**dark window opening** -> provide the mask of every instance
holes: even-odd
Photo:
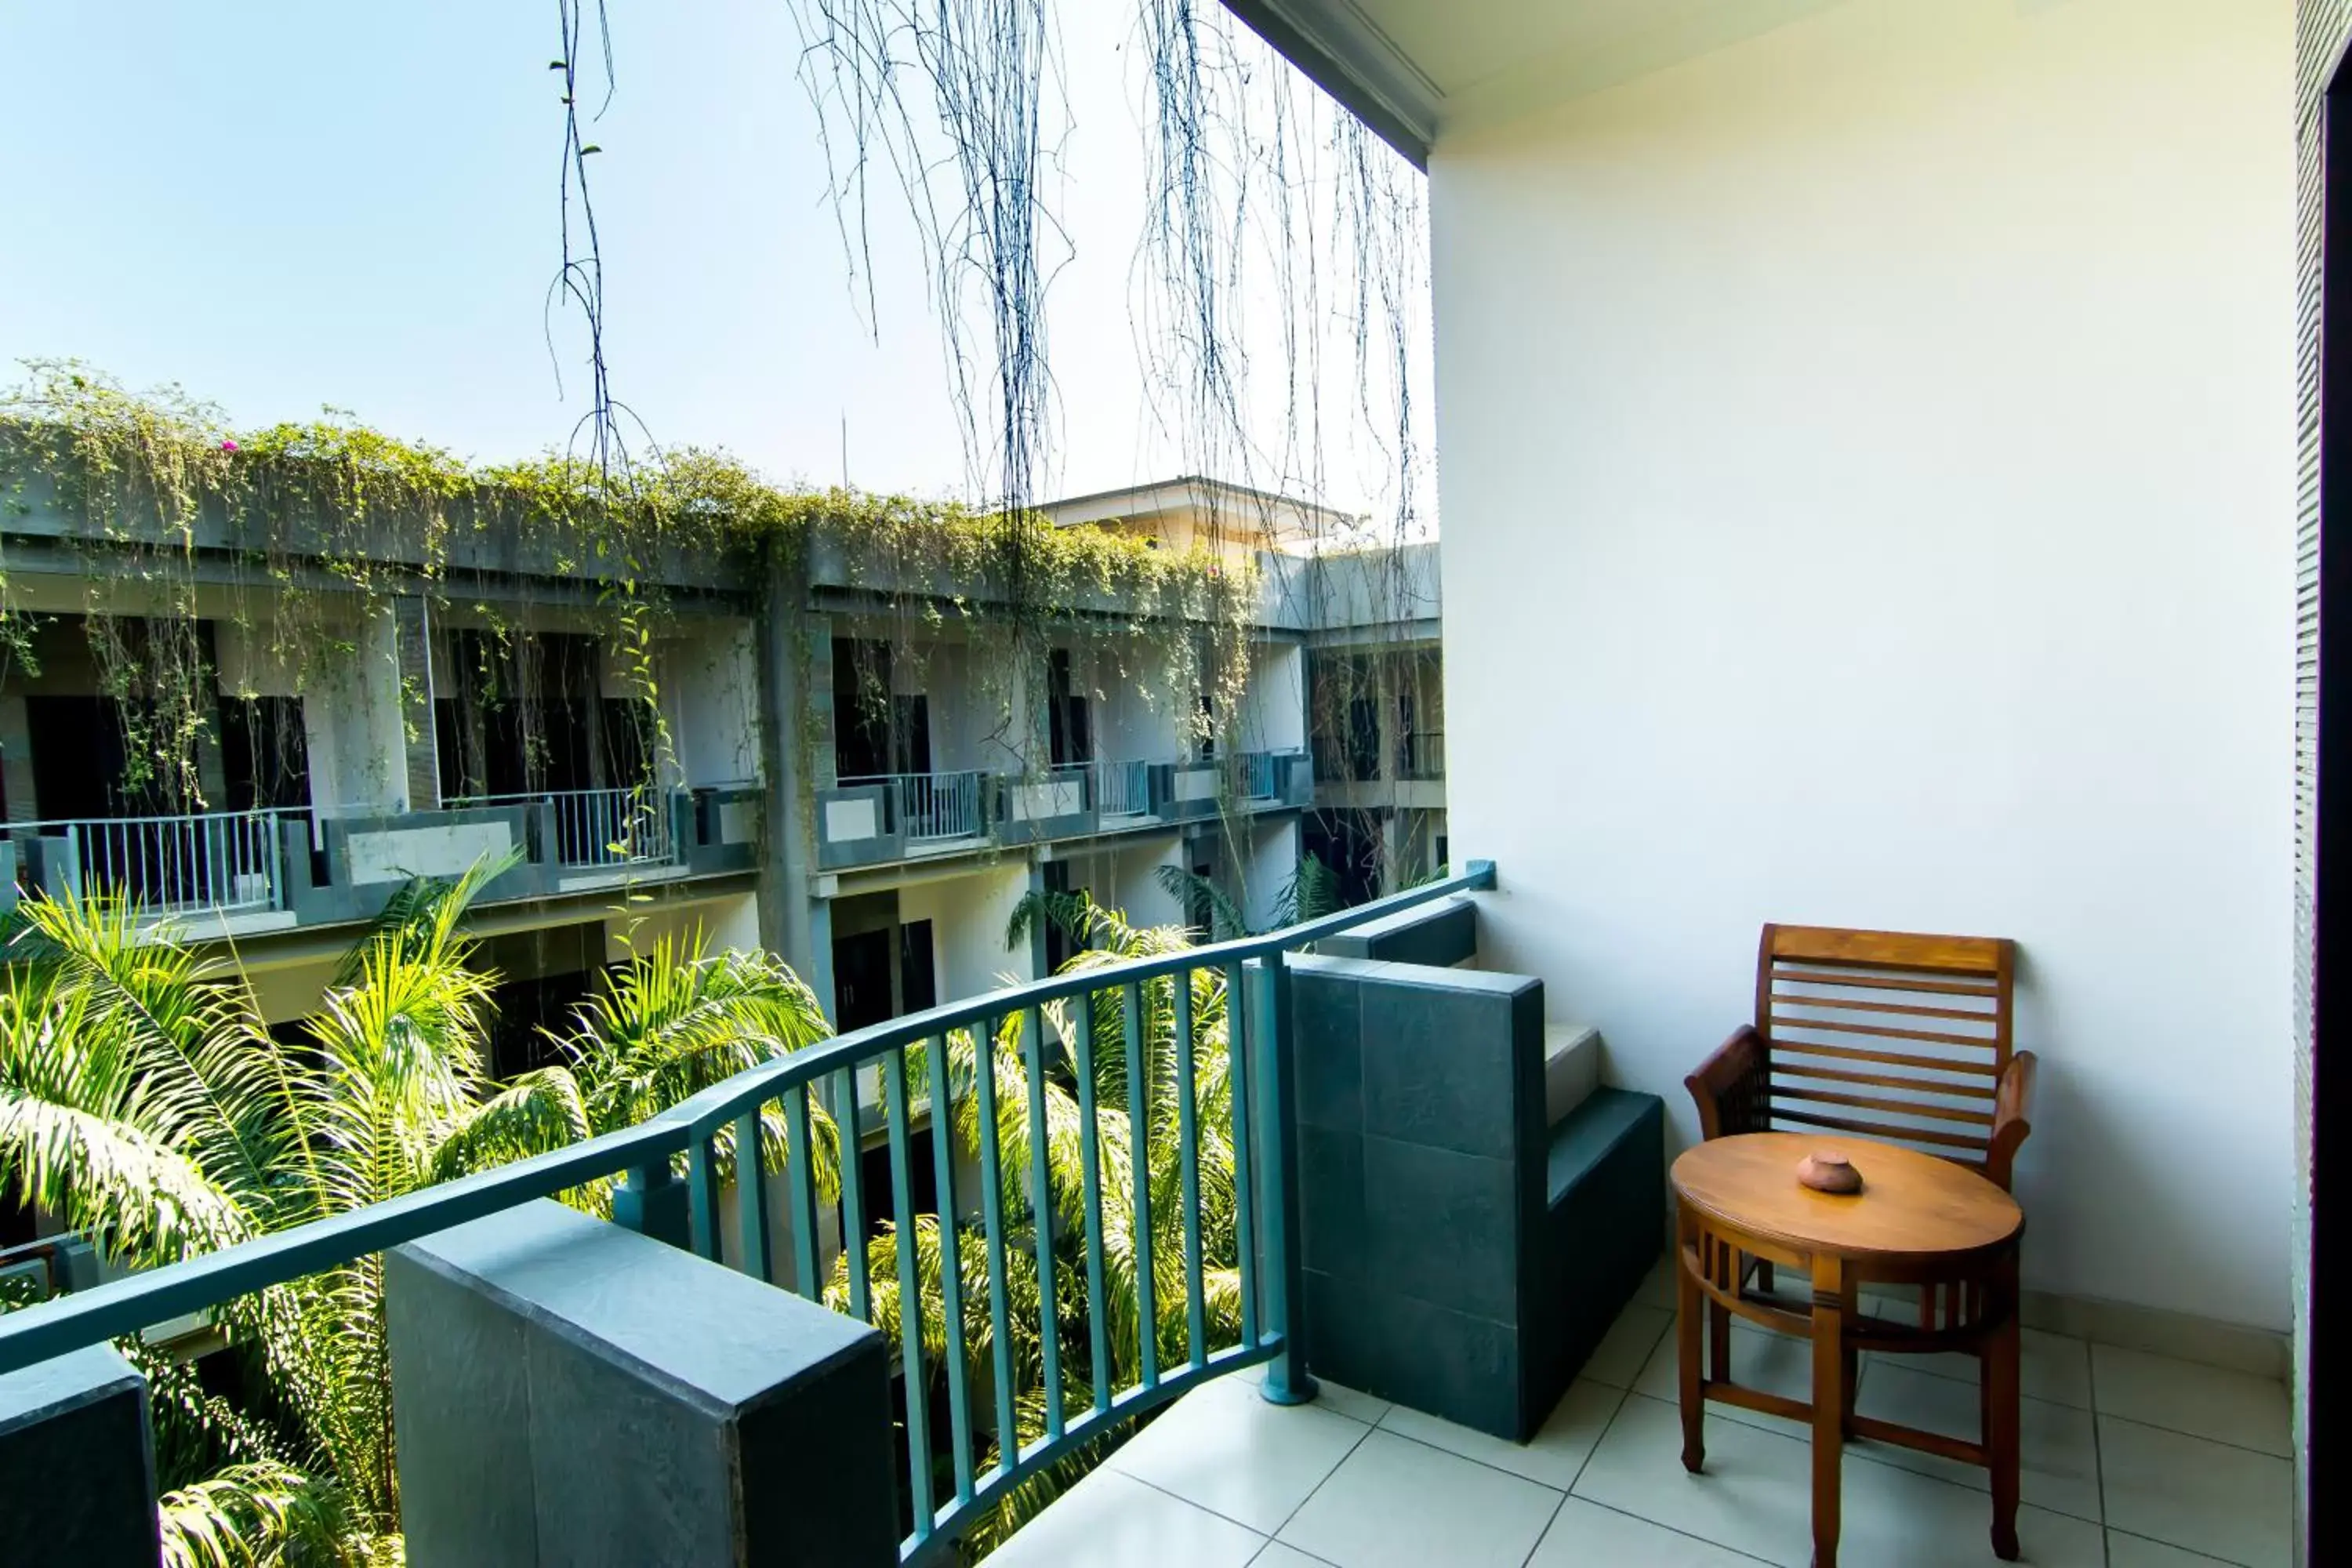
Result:
[[[307,807],[311,801],[302,699],[294,696],[223,697],[220,702],[220,743],[226,809],[235,811]]]
[[[938,1005],[932,922],[927,920],[909,922],[899,927],[900,979],[898,1016],[927,1010]]]
[[[599,693],[602,657],[596,639],[581,635],[547,633],[509,637],[478,628],[457,628],[447,635],[446,668],[436,660],[435,720],[440,789],[443,799],[565,792],[639,783],[639,777],[615,778],[600,767],[604,702]]]
[[[1051,764],[1059,767],[1092,762],[1094,753],[1089,699],[1074,689],[1070,651],[1057,648],[1050,653],[1048,669],[1049,752]]]

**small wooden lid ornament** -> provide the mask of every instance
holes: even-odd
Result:
[[[1832,1194],[1853,1194],[1861,1192],[1863,1177],[1843,1154],[1827,1151],[1817,1151],[1800,1161],[1797,1169],[1798,1181],[1808,1189]]]

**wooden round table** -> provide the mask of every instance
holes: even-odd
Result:
[[[2019,1349],[2017,1262],[2023,1215],[2010,1194],[1962,1164],[1872,1139],[1769,1132],[1724,1137],[1687,1149],[1672,1168],[1678,1228],[1678,1350],[1685,1466],[1696,1473],[1704,1466],[1703,1403],[1710,1398],[1808,1423],[1811,1426],[1815,1568],[1834,1568],[1839,1537],[1842,1447],[1850,1436],[1892,1443],[1987,1468],[1993,1501],[1992,1546],[2001,1559],[2015,1560],[2019,1476]],[[1982,1363],[1979,1440],[1973,1443],[1854,1415],[1857,1359],[1863,1350],[1892,1353],[1969,1352]],[[1730,1321],[1733,1314],[1812,1342],[1811,1400],[1800,1401],[1738,1385],[1730,1379]],[[1860,1193],[1833,1196],[1800,1184],[1798,1163],[1810,1152],[1843,1153],[1864,1179]],[[1865,1283],[1916,1287],[1920,1300],[1915,1321],[1860,1311],[1856,1288]],[[1771,1292],[1776,1267],[1811,1279],[1810,1301]]]

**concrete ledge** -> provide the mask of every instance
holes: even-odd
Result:
[[[412,1563],[684,1565],[781,1563],[888,1568],[898,1563],[897,1453],[886,1341],[873,1328],[647,1237],[543,1200],[459,1226],[386,1254],[387,1306],[404,1527]]]
[[[1318,952],[1327,956],[1447,967],[1465,962],[1476,955],[1476,914],[1475,902],[1465,898],[1455,898],[1390,915],[1318,942]]]
[[[153,1458],[144,1378],[111,1347],[96,1346],[53,1358],[0,1378],[0,1562],[69,1563],[79,1568],[153,1568],[160,1552]]]

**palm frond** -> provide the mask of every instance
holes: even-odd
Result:
[[[431,1161],[429,1180],[445,1181],[581,1142],[591,1135],[585,1103],[571,1070],[556,1066],[521,1075],[502,1090],[478,1104],[443,1130]]]
[[[1253,933],[1242,907],[1213,881],[1181,865],[1169,863],[1154,867],[1154,876],[1162,891],[1189,911],[1198,903],[1205,906],[1210,915],[1210,926],[1202,934],[1213,942],[1234,940]]]
[[[284,1563],[339,1563],[350,1560],[343,1540],[350,1522],[341,1494],[332,1487],[288,1466],[264,1461],[231,1465],[204,1480],[166,1492],[157,1502],[162,1542],[161,1563],[167,1568],[272,1568]]]

